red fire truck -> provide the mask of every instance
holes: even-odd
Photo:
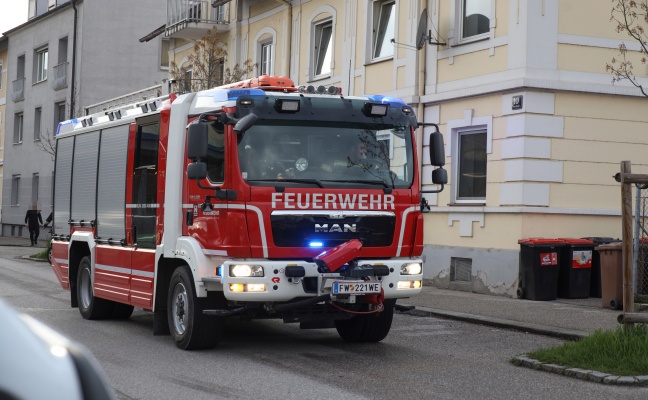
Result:
[[[153,312],[153,334],[170,334],[180,349],[210,348],[217,344],[223,333],[223,318],[236,316],[244,319],[278,318],[286,322],[299,322],[302,328],[336,328],[343,340],[354,342],[375,342],[384,339],[390,330],[396,299],[419,294],[422,282],[423,216],[426,203],[421,194],[414,130],[418,125],[413,110],[401,100],[382,96],[343,96],[336,87],[296,87],[288,78],[263,76],[241,83],[178,96],[171,95],[60,123],[57,131],[52,248],[52,267],[63,288],[70,291],[71,307],[78,307],[84,319],[128,319],[136,306]],[[430,138],[431,164],[444,165],[443,140],[437,128]],[[446,171],[439,167],[433,171],[433,183],[446,184]]]

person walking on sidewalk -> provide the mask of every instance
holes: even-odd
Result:
[[[37,208],[37,204],[33,204],[30,210],[28,210],[25,216],[25,223],[29,230],[31,246],[36,246],[39,234],[39,228],[43,223],[42,217],[40,212]]]

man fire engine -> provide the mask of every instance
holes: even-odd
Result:
[[[336,328],[343,340],[354,342],[376,342],[384,339],[390,330],[396,299],[419,294],[422,281],[423,219],[421,211],[427,204],[421,195],[414,129],[418,127],[412,108],[400,100],[381,96],[342,96],[337,88],[296,87],[287,77],[262,77],[200,92],[143,101],[133,105],[60,123],[57,134],[52,252],[52,267],[63,288],[70,290],[71,303],[87,319],[128,319],[136,306],[153,312],[153,334],[171,334],[180,349],[211,348],[222,338],[224,317],[279,318],[286,322],[299,322],[302,328]],[[437,128],[430,140],[431,163],[438,166],[444,165],[443,140]],[[442,186],[448,181],[445,169],[433,170],[433,182]],[[348,152],[355,146],[363,151]]]

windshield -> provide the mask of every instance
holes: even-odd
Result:
[[[279,120],[260,120],[244,134],[238,146],[241,172],[243,179],[254,185],[270,184],[275,186],[277,181],[311,184],[323,187],[345,184],[366,184],[397,188],[409,188],[412,182],[412,145],[409,125],[399,127],[382,125],[338,123],[293,121]]]

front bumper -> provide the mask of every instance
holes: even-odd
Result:
[[[333,300],[349,301],[353,302],[353,295],[344,294],[336,295],[332,293],[333,282],[350,282],[379,283],[386,299],[406,298],[420,294],[423,274],[409,275],[401,275],[401,265],[411,263],[423,263],[420,259],[398,258],[382,260],[357,260],[357,265],[362,266],[367,265],[388,267],[389,273],[384,276],[369,276],[361,278],[346,278],[337,272],[319,273],[317,265],[313,262],[299,261],[271,261],[263,259],[229,260],[221,266],[219,276],[206,277],[202,278],[207,290],[217,290],[222,287],[225,297],[230,301],[253,302],[286,302],[297,298],[314,297],[331,294]],[[230,277],[230,266],[238,264],[257,265],[263,266],[264,276],[260,277]],[[286,276],[286,267],[303,267],[304,277]]]

